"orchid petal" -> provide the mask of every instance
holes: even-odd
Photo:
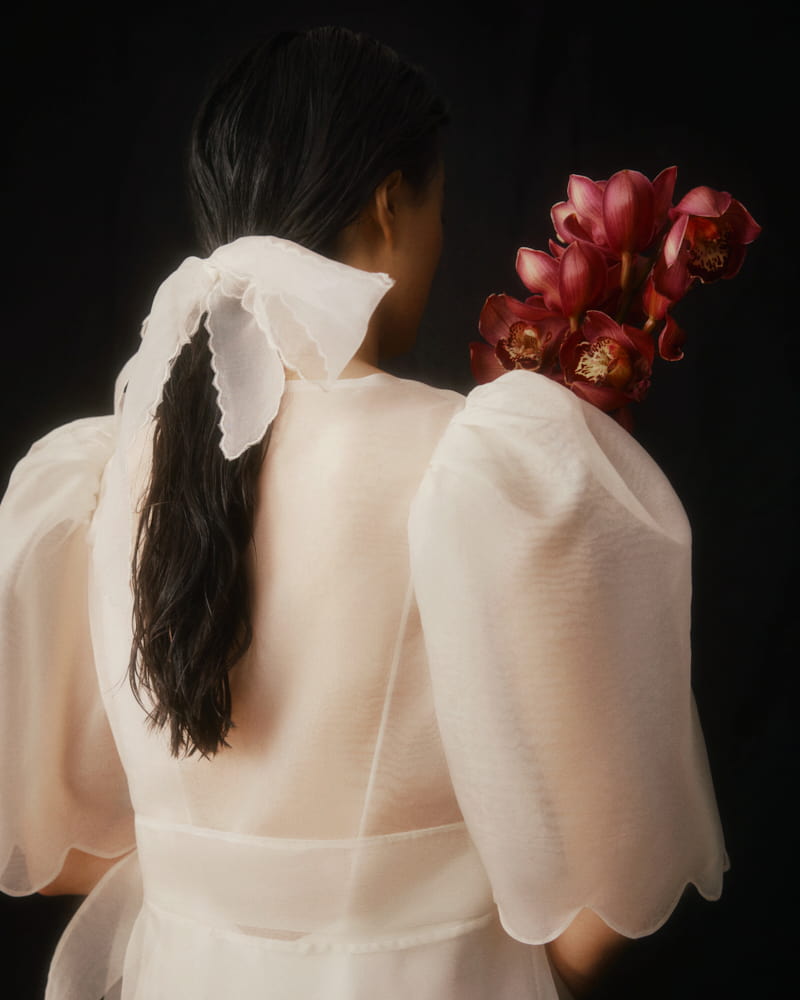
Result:
[[[761,233],[762,228],[753,218],[744,206],[734,198],[727,213],[727,219],[736,235],[737,240],[743,244],[749,244]]]
[[[571,202],[578,217],[589,220],[602,218],[602,208],[603,192],[601,187],[589,178],[582,175],[570,175],[568,185],[568,197]]]
[[[686,339],[685,331],[680,328],[672,316],[668,315],[664,326],[658,338],[658,349],[660,357],[668,361],[676,361],[683,358],[684,354],[681,348]]]
[[[490,295],[485,301],[480,313],[478,324],[480,334],[493,348],[499,340],[508,335],[508,325],[502,313],[498,308],[499,295]]]
[[[647,364],[648,368],[652,368],[655,352],[655,344],[651,335],[638,328],[628,324],[623,324],[620,335],[617,339],[633,355],[639,355]]]
[[[509,325],[519,320],[534,323],[542,319],[554,315],[554,311],[546,308],[543,304],[543,296],[531,296],[524,302],[504,293],[497,296],[497,307],[508,320]],[[561,316],[560,311],[555,314]]]
[[[616,261],[607,267],[606,279],[605,296],[610,297],[619,292],[621,287],[621,272],[622,270],[620,261]]]
[[[667,297],[673,303],[680,301],[689,289],[694,279],[688,270],[686,254],[681,254],[672,266],[667,267],[663,258],[657,261],[653,274],[655,288],[658,293]]]
[[[518,250],[516,261],[516,269],[522,281],[531,292],[542,294],[548,308],[560,309],[560,300],[558,296],[558,286],[559,262],[544,252],[523,247]]]
[[[574,376],[575,369],[579,359],[581,345],[585,342],[583,332],[580,328],[567,334],[561,341],[559,349],[559,362],[565,377],[565,382],[568,383]]]
[[[682,246],[689,219],[689,215],[680,215],[675,220],[665,241],[662,253],[665,266],[671,268],[675,262]]]
[[[557,230],[558,227],[558,222],[570,214],[574,213],[574,208],[568,200],[552,204],[551,211],[550,210],[551,220]]]
[[[671,304],[670,300],[656,289],[652,272],[648,275],[642,295],[642,303],[647,316],[654,321],[659,321],[664,319]]]
[[[618,341],[623,330],[618,323],[605,313],[597,310],[588,310],[584,319],[583,328],[585,339],[591,342],[600,337],[608,337]]]
[[[495,347],[500,340],[508,339],[512,325],[520,322],[536,330],[544,345],[550,345],[569,329],[569,323],[566,317],[548,310],[527,306],[508,296],[496,295],[487,299],[479,319],[479,328],[483,338]]]
[[[574,206],[570,201],[555,204],[551,210],[551,219],[557,235],[564,243],[569,243],[576,239],[592,240],[591,234],[580,223]]]
[[[599,246],[607,246],[607,241],[602,212],[602,198],[607,182],[603,181],[596,182],[582,175],[570,175],[568,186],[568,196],[574,207],[576,218],[574,225],[579,225],[585,233],[591,231],[587,239]]]
[[[654,206],[656,229],[660,230],[666,221],[671,207],[677,175],[677,166],[672,166],[661,171],[652,182],[654,195]]]
[[[652,241],[654,225],[655,200],[652,183],[642,174],[634,170],[621,170],[610,178],[603,194],[602,206],[604,226],[609,247],[616,253],[634,252],[642,250]]]
[[[581,225],[577,215],[573,213],[564,220],[563,227],[564,231],[569,235],[568,243],[580,238],[589,242],[595,242],[598,238],[602,241],[604,237],[602,230],[598,232],[597,226],[593,223],[590,227],[591,231],[587,231],[585,227]]]
[[[473,341],[469,343],[470,355],[470,363],[473,376],[478,384],[489,383],[507,371],[498,359],[494,349],[487,344],[477,341]]]
[[[741,268],[746,254],[744,246],[740,244],[735,244],[730,248],[727,264],[725,270],[721,276],[722,278],[729,279],[735,277]]]
[[[630,400],[623,392],[610,386],[598,384],[581,380],[576,380],[569,383],[569,387],[574,393],[588,402],[607,412],[614,410],[627,404]]]
[[[538,325],[541,320],[552,316],[552,312],[540,306],[527,304],[505,294],[495,294],[488,297],[485,301],[480,314],[478,324],[481,335],[491,346],[496,346],[499,341],[508,337],[510,328],[513,323],[520,321]],[[560,316],[560,322],[565,322]]]
[[[579,316],[589,304],[596,302],[604,293],[606,285],[607,266],[605,257],[601,250],[591,243],[584,241],[575,241],[566,250],[559,263],[558,282],[559,295],[563,313],[572,318]]]
[[[568,201],[563,201],[552,205],[550,214],[552,223],[558,239],[565,243],[569,242],[569,236],[562,228],[563,221],[570,215],[574,214],[574,206]]]
[[[715,218],[724,215],[732,203],[732,196],[726,192],[720,192],[706,186],[698,186],[688,192],[674,208],[673,213],[699,216],[709,218]]]
[[[540,336],[543,347],[542,362],[543,369],[556,361],[564,338],[568,334],[569,324],[565,317],[557,316],[551,316],[537,321],[536,328]]]

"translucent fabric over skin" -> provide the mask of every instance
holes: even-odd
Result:
[[[231,674],[234,721],[229,748],[211,760],[171,758],[166,737],[149,729],[125,679],[131,639],[130,552],[149,451],[147,429],[125,450],[114,447],[112,418],[66,425],[19,464],[4,504],[3,542],[15,532],[18,556],[0,574],[4,603],[21,575],[23,603],[51,573],[78,580],[88,597],[73,626],[85,628],[82,656],[79,709],[44,680],[60,667],[61,646],[30,650],[31,623],[15,633],[3,603],[4,659],[0,680],[7,721],[0,848],[16,881],[4,890],[33,891],[55,874],[69,845],[107,856],[138,846],[103,878],[68,927],[52,965],[48,991],[51,1000],[192,998],[387,1000],[556,1000],[556,986],[544,947],[586,905],[627,936],[649,934],[665,921],[689,881],[708,899],[718,898],[728,863],[689,675],[690,533],[682,507],[662,473],[636,442],[606,416],[542,377],[515,371],[467,396],[382,373],[332,384],[287,381],[261,473],[252,558],[254,643]],[[63,697],[62,725],[42,730],[35,723],[38,696],[56,718]],[[80,544],[43,547],[58,525]],[[14,678],[23,670],[39,678],[24,700]],[[87,796],[96,809],[86,830],[76,821]],[[68,456],[82,455],[76,490]],[[106,784],[95,790],[91,760]]]
[[[134,846],[134,828],[127,785],[98,690],[88,618],[88,535],[104,465],[114,449],[114,417],[82,419],[58,428],[36,442],[12,473],[0,510],[0,729],[4,738],[0,768],[0,889],[15,896],[31,893],[51,882],[60,870],[70,846],[111,858]]]
[[[665,922],[689,880],[710,900],[721,895],[723,871],[729,867],[690,678],[691,531],[683,507],[663,473],[638,443],[609,416],[543,376],[516,370],[474,391],[441,440],[413,505],[410,526],[412,572],[425,635],[438,722],[459,804],[489,876],[503,925],[518,940],[540,944],[560,934],[583,907],[589,907],[624,936],[637,937],[652,933]]]

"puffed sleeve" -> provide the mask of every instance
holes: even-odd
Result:
[[[126,779],[118,757],[100,695],[88,619],[88,533],[105,465],[113,447],[114,416],[81,419],[57,428],[35,443],[14,469],[0,507],[0,785],[0,889],[15,896],[37,891],[56,877],[70,847],[103,857],[115,857],[134,845],[133,820]]]
[[[466,823],[487,870],[504,929],[517,940],[538,945],[558,936],[584,906],[593,910],[612,928],[631,939],[649,934],[664,924],[689,882],[707,899],[718,899],[729,863],[690,677],[691,532],[685,512],[664,474],[634,438],[610,417],[542,375],[516,370],[473,390],[443,434],[413,502],[409,520],[411,568],[424,635],[439,726],[456,794]]]

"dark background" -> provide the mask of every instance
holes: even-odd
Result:
[[[692,1000],[745,992],[769,996],[789,985],[796,835],[785,802],[796,783],[796,660],[790,644],[790,579],[795,569],[796,398],[792,356],[798,320],[788,301],[796,283],[797,256],[789,229],[795,168],[788,155],[797,135],[792,28],[770,3],[726,10],[704,4],[598,5],[493,2],[470,16],[464,7],[228,3],[51,10],[32,4],[5,25],[2,65],[4,89],[3,229],[8,258],[3,277],[2,483],[33,441],[60,423],[110,411],[114,376],[136,347],[139,327],[158,284],[186,255],[197,253],[183,192],[184,146],[204,82],[221,59],[276,28],[336,22],[375,35],[432,72],[454,107],[447,145],[446,247],[415,352],[385,365],[394,373],[465,391],[472,387],[467,350],[484,297],[494,291],[525,295],[513,267],[517,246],[547,247],[550,205],[563,199],[570,172],[602,179],[627,166],[653,176],[666,165],[678,164],[677,198],[698,183],[729,191],[744,203],[764,229],[736,279],[695,290],[676,312],[689,334],[683,362],[657,364],[650,396],[637,410],[635,435],[663,467],[687,509],[694,532],[693,680],[732,865],[720,901],[707,903],[691,888],[663,929],[634,943],[601,996]],[[12,961],[4,976],[14,998],[41,997],[50,953],[77,900],[0,897],[0,918]]]

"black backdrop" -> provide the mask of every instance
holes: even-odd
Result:
[[[31,442],[61,422],[110,411],[114,375],[137,344],[138,326],[161,279],[195,248],[183,192],[183,154],[191,117],[211,68],[254,38],[284,26],[335,23],[372,33],[431,70],[454,106],[447,151],[447,229],[443,260],[414,354],[386,365],[395,373],[466,391],[471,387],[467,347],[484,297],[495,290],[524,295],[513,266],[518,245],[546,248],[551,204],[563,198],[569,172],[602,178],[625,166],[653,176],[666,165],[679,165],[677,195],[698,184],[730,190],[765,228],[736,279],[692,292],[677,314],[689,333],[684,362],[658,365],[649,397],[637,410],[635,435],[661,464],[684,503],[694,531],[693,680],[732,865],[720,901],[705,902],[692,889],[660,932],[634,944],[602,997],[707,998],[747,989],[767,994],[788,984],[794,835],[785,802],[794,773],[795,656],[791,655],[788,590],[793,569],[797,415],[790,352],[797,322],[788,302],[797,262],[789,236],[793,167],[786,155],[795,131],[791,27],[763,2],[727,15],[701,4],[632,6],[494,2],[471,15],[462,7],[228,3],[223,4],[48,11],[34,4],[6,24],[2,70],[5,78],[3,228],[8,257],[2,285],[2,483]],[[11,942],[10,993],[14,998],[41,997],[49,954],[76,900],[0,897],[5,943]]]

